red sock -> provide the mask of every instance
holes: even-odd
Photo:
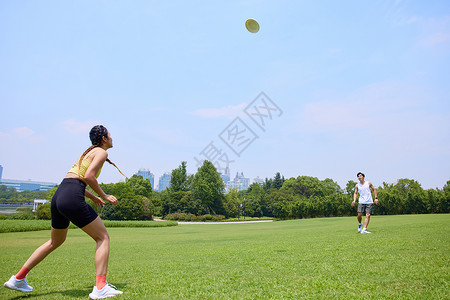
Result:
[[[101,290],[106,284],[106,275],[97,275],[96,278],[96,286],[98,290]]]
[[[25,267],[22,267],[20,271],[15,275],[16,279],[20,280],[26,277],[28,273],[30,270]]]

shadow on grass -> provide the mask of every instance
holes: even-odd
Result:
[[[93,292],[92,291],[92,287],[88,287],[85,289],[75,289],[63,290],[55,291],[44,293],[35,293],[33,292],[10,298],[11,300],[16,299],[30,299],[38,297],[42,297],[54,295],[58,295],[76,298],[88,298],[89,293]],[[114,286],[116,286],[118,290],[122,290],[128,284],[117,284]]]

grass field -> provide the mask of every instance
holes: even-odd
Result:
[[[405,215],[401,216],[374,216],[369,227],[372,234],[357,234],[356,217],[312,219],[255,224],[184,225],[160,228],[108,228],[111,238],[111,251],[108,281],[125,292],[114,299],[449,299],[450,236],[446,226],[450,220],[450,215]],[[0,299],[87,299],[95,280],[93,257],[95,243],[79,229],[70,229],[66,243],[28,274],[29,284],[36,290],[27,296],[4,288],[0,288]],[[34,249],[48,239],[49,231],[0,233],[0,279],[4,281],[17,272]]]

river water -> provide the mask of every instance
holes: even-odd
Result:
[[[31,206],[26,206],[12,205],[8,205],[0,204],[0,214],[2,214],[6,215],[16,213],[16,209],[20,207],[33,207]]]

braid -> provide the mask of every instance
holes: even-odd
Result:
[[[106,160],[106,161],[112,165],[116,168],[117,168],[117,169],[123,176],[127,178],[127,176],[114,164],[111,160],[110,161],[108,157]]]
[[[86,155],[89,152],[96,147],[98,147],[97,145],[93,145],[91,146],[87,149],[84,152],[80,157],[80,158],[78,162],[78,176],[81,168],[81,163],[83,159]]]

